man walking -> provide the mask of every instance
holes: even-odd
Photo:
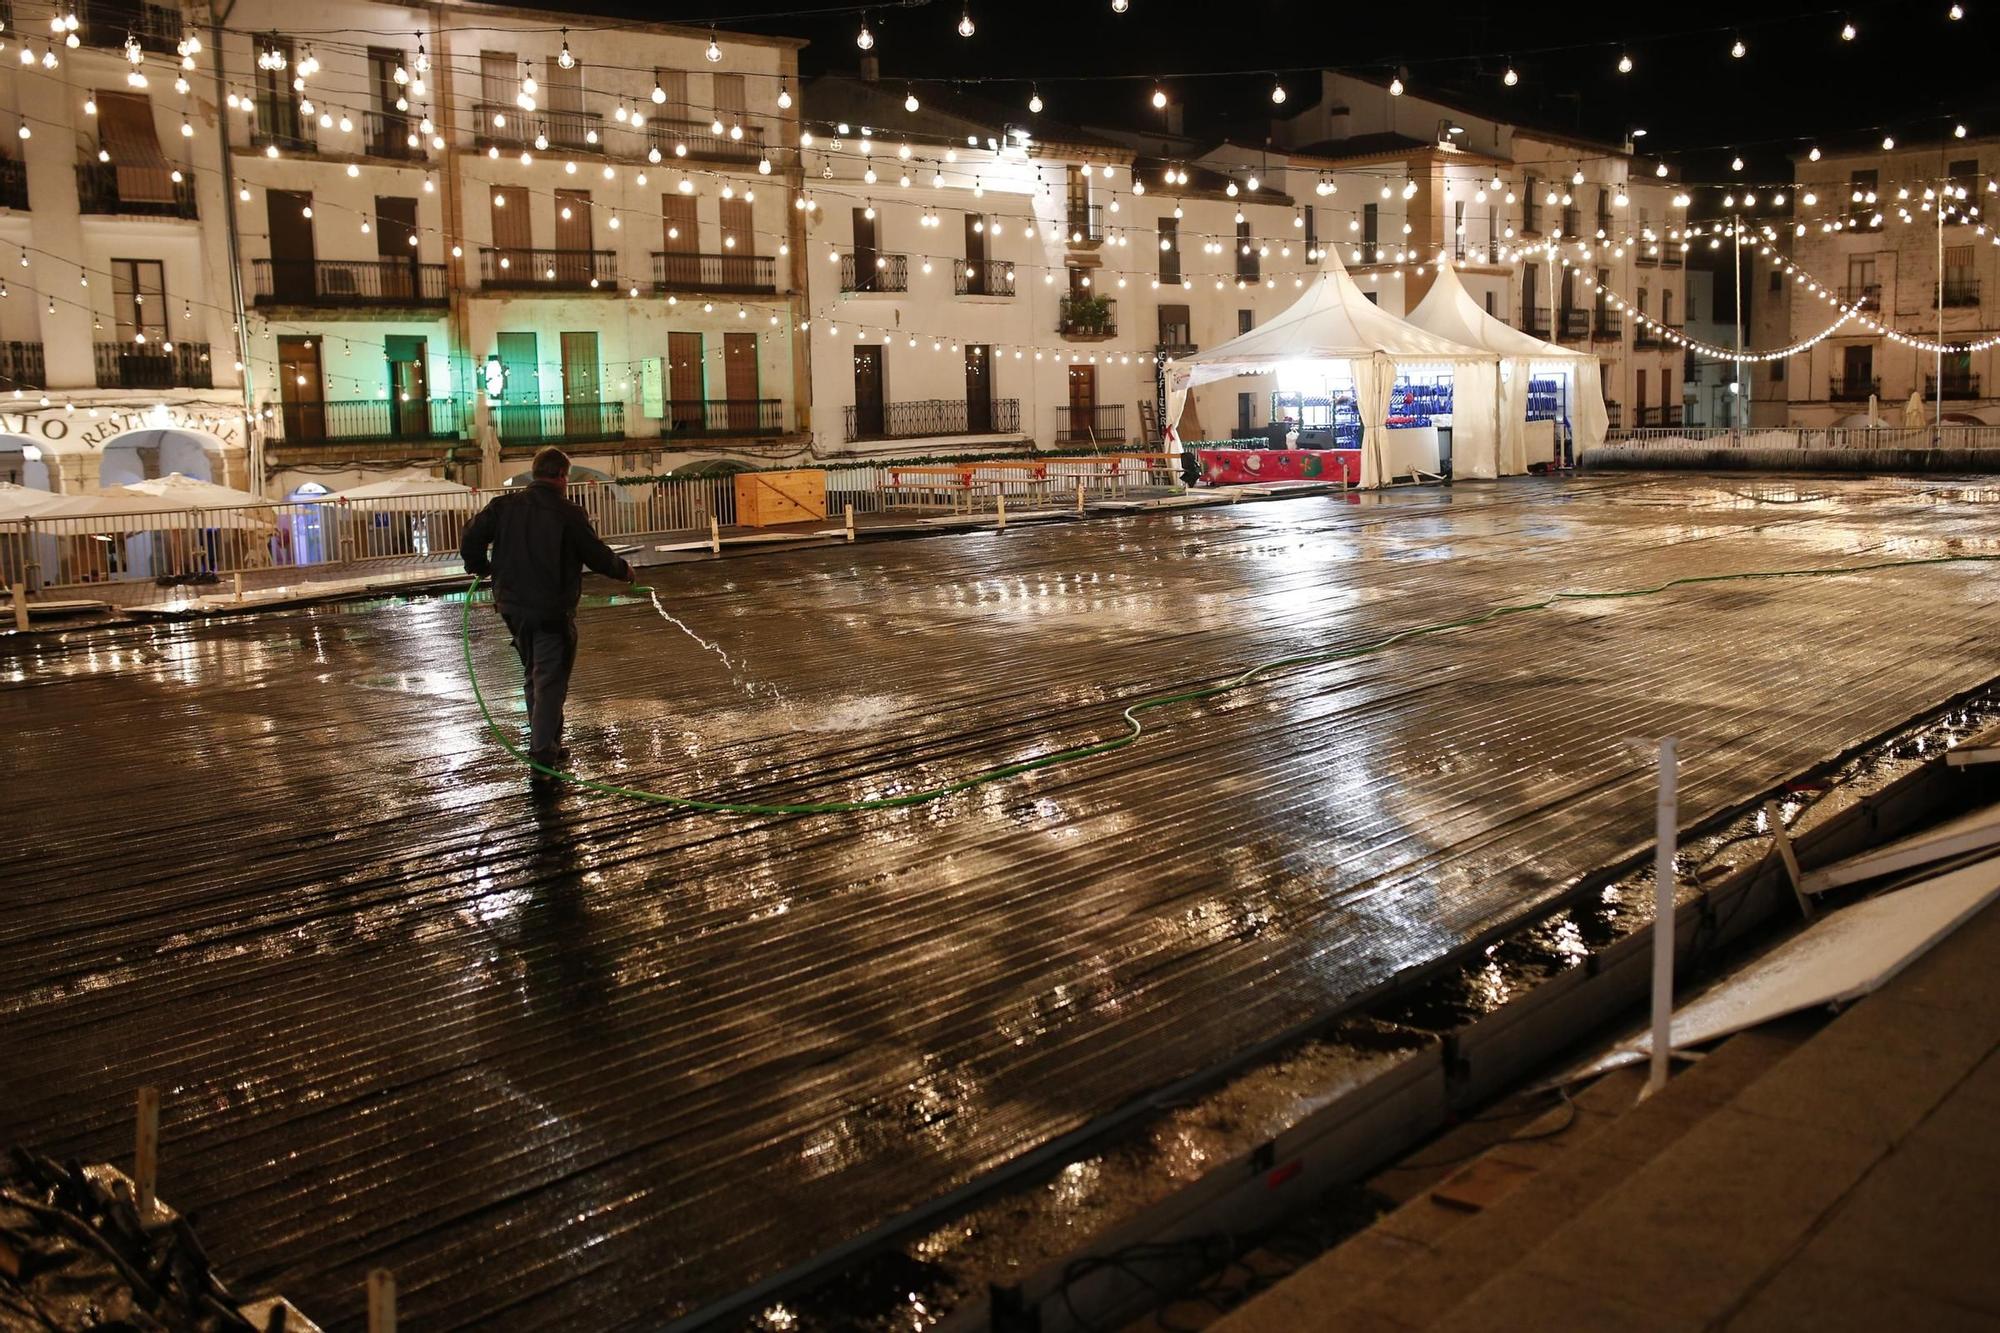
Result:
[[[632,568],[597,536],[584,510],[566,497],[571,460],[559,448],[542,449],[533,460],[531,486],[493,499],[466,527],[460,548],[467,573],[493,578],[495,603],[523,665],[530,730],[529,759],[550,771],[562,767],[568,753],[562,742],[564,704],[578,645],[575,610],[581,596],[581,566],[628,583],[634,579]]]

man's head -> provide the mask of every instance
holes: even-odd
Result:
[[[567,454],[559,448],[548,447],[541,450],[535,455],[532,466],[532,476],[536,482],[548,484],[559,488],[566,487],[570,468],[570,460]]]

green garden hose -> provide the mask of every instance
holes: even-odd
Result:
[[[718,801],[628,787],[540,764],[510,741],[490,710],[478,680],[472,653],[472,593],[480,583],[476,577],[469,585],[462,610],[462,652],[474,695],[486,724],[509,755],[536,773],[599,794],[706,812],[763,815],[802,815],[850,813],[916,806],[980,786],[1110,753],[1136,743],[1145,731],[1139,715],[1166,707],[1218,697],[1280,670],[1370,656],[1405,641],[1486,624],[1508,616],[1546,609],[1564,601],[1627,599],[1658,594],[1679,586],[1739,581],[1847,575],[1885,569],[2000,560],[2000,554],[1969,554],[1881,561],[1851,566],[1684,576],[1649,587],[1597,592],[1559,592],[1539,601],[1501,605],[1472,616],[1403,629],[1361,645],[1278,658],[1251,667],[1217,683],[1149,696],[1123,708],[1121,715],[1128,729],[1126,734],[1057,751],[1036,758],[986,769],[943,785],[897,795],[859,800],[786,803]]]

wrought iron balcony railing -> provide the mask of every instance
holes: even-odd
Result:
[[[955,292],[959,295],[992,296],[1008,297],[1015,295],[1016,287],[1014,264],[1006,261],[987,260],[982,262],[959,261],[956,266]]]
[[[365,112],[363,119],[363,152],[366,156],[389,160],[418,160],[426,156],[421,133],[421,117],[390,110]]]
[[[256,99],[250,137],[251,146],[259,148],[275,145],[282,152],[312,153],[317,151],[316,130],[311,119],[302,115],[299,101],[260,96]]]
[[[845,409],[846,440],[853,441],[986,434],[1008,434],[1020,431],[1019,399],[1010,398],[986,400],[931,400],[878,404],[871,407],[849,406]]]
[[[114,49],[123,47],[128,36],[135,38],[143,50],[173,55],[184,36],[183,18],[179,6],[144,3],[139,0],[79,0],[72,9],[79,21],[78,37],[83,44],[97,48]]]
[[[285,401],[277,405],[286,444],[310,445],[384,441],[421,441],[458,438],[463,428],[463,414],[459,399],[446,398],[405,400]]]
[[[738,294],[771,294],[776,292],[775,261],[773,257],[734,253],[652,252],[653,286],[656,291],[733,293]]]
[[[446,304],[449,298],[446,265],[387,259],[364,261],[258,259],[254,261],[254,303],[260,305],[302,305],[317,306]]]
[[[548,404],[500,404],[489,409],[499,439],[503,445],[522,446],[570,442],[587,442],[624,438],[624,403],[590,400]]]
[[[1828,399],[1832,401],[1864,401],[1872,395],[1879,396],[1881,383],[1880,378],[1832,377],[1829,381]]]
[[[714,161],[755,162],[765,155],[763,127],[734,122],[733,114],[708,121],[674,118],[648,118],[645,127],[649,148],[657,149],[665,159],[679,157]]]
[[[1111,298],[1070,295],[1062,298],[1060,305],[1058,331],[1061,336],[1074,340],[1101,340],[1116,336],[1116,301]]]
[[[480,148],[525,149],[570,149],[580,151],[595,151],[602,146],[604,128],[602,114],[595,112],[539,108],[531,113],[512,104],[480,102],[473,106],[473,136],[475,145]]]
[[[122,342],[98,342],[94,346],[97,387],[134,389],[211,388],[210,344],[181,342],[139,344]]]
[[[558,250],[481,247],[481,282],[484,287],[499,289],[572,291],[598,289],[616,283],[616,253],[608,250]]]
[[[1870,310],[1879,309],[1881,289],[1878,284],[1866,284],[1845,286],[1841,291],[1841,299],[1845,304],[1859,309]]]
[[[1947,399],[1977,399],[1981,397],[1980,377],[1976,372],[1948,373],[1943,378],[1943,397]],[[1934,400],[1938,394],[1938,377],[1933,373],[1925,376],[1924,398]]]
[[[152,168],[134,168],[129,171],[149,177],[145,181],[121,180],[117,164],[92,162],[77,165],[79,209],[82,213],[136,216],[160,216],[190,219],[198,217],[193,181],[184,172],[182,181],[174,182],[166,171]],[[158,182],[149,179],[158,174]]]
[[[678,438],[777,434],[783,432],[783,402],[779,399],[673,399],[665,403],[664,434]]]
[[[1607,307],[1594,311],[1592,341],[1613,342],[1620,340],[1622,333],[1622,313]]]
[[[1941,290],[1933,289],[1933,305],[1940,302],[1944,308],[1974,307],[1980,305],[1980,281],[1975,277],[1954,279],[1947,276]]]
[[[1589,312],[1582,308],[1572,308],[1560,311],[1560,336],[1562,341],[1576,341],[1589,337]]]
[[[1123,404],[1096,404],[1092,405],[1058,405],[1056,409],[1056,439],[1058,443],[1115,444],[1127,440]]]
[[[1655,325],[1649,322],[1635,322],[1633,345],[1635,350],[1651,350],[1660,348],[1664,344],[1665,340]]]
[[[900,254],[873,253],[872,257],[865,253],[858,257],[853,251],[840,254],[840,279],[842,292],[904,292],[908,290],[907,256]]]
[[[1529,335],[1546,339],[1551,336],[1552,328],[1550,311],[1546,309],[1529,308],[1523,311],[1521,327]]]
[[[39,342],[0,342],[0,389],[36,389],[46,387],[46,373],[44,367],[43,345]]]

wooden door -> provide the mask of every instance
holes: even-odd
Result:
[[[866,209],[858,208],[852,211],[854,243],[853,255],[854,271],[854,291],[872,291],[876,289],[877,267],[876,233],[875,220],[867,215]]]
[[[1850,401],[1858,401],[1866,398],[1873,390],[1872,347],[1867,345],[1851,345],[1843,348],[1843,392]]]
[[[553,260],[557,284],[570,287],[587,287],[594,275],[593,239],[590,191],[557,188],[555,192],[555,253]]]
[[[759,428],[759,377],[757,335],[753,333],[732,333],[724,334],[724,361],[728,424],[731,433],[755,433]]]
[[[752,204],[744,198],[720,200],[721,234],[722,239],[721,280],[724,290],[746,290],[754,285],[755,253]]]
[[[384,340],[393,433],[398,439],[423,439],[429,435],[429,408],[426,378],[427,343],[424,337],[404,335],[385,335]]]
[[[310,192],[272,189],[266,192],[267,222],[271,253],[273,296],[280,301],[311,302],[317,295],[314,233],[310,210],[312,199]]]
[[[593,331],[581,332],[563,332],[560,336],[563,381],[565,433],[573,438],[602,434],[604,429],[598,356],[598,334]]]
[[[1636,371],[1634,402],[1636,425],[1642,427],[1649,425],[1648,416],[1648,396],[1647,373],[1643,368]]]
[[[990,433],[993,428],[993,413],[990,348],[986,345],[967,344],[964,349],[965,392],[966,398],[966,428],[969,433]]]
[[[696,201],[692,196],[666,192],[662,197],[663,243],[659,276],[660,283],[668,289],[697,290],[701,287],[701,268]]]
[[[855,412],[854,439],[881,438],[884,434],[884,372],[883,349],[881,345],[858,345],[853,348]]]
[[[1072,365],[1068,372],[1068,391],[1073,430],[1080,433],[1094,426],[1094,412],[1096,404],[1096,367],[1091,365]]]
[[[696,332],[670,332],[668,338],[669,355],[667,420],[670,433],[700,432],[706,429],[703,335]]]
[[[403,96],[402,87],[395,81],[394,71],[401,66],[403,54],[390,48],[370,47],[368,51],[369,76],[376,123],[366,147],[377,157],[406,158],[415,154],[408,141],[411,128],[408,113],[397,109],[397,100]]]
[[[301,337],[279,337],[280,390],[285,439],[289,441],[323,441],[327,435],[323,385],[319,347],[314,339]]]
[[[417,235],[417,200],[413,197],[376,197],[375,202],[379,290],[384,298],[394,300],[414,300],[421,295],[419,276],[419,248],[413,242]]]
[[[523,189],[494,186],[491,191],[491,215],[496,267],[503,281],[523,282],[532,281],[533,244],[529,193]]]

